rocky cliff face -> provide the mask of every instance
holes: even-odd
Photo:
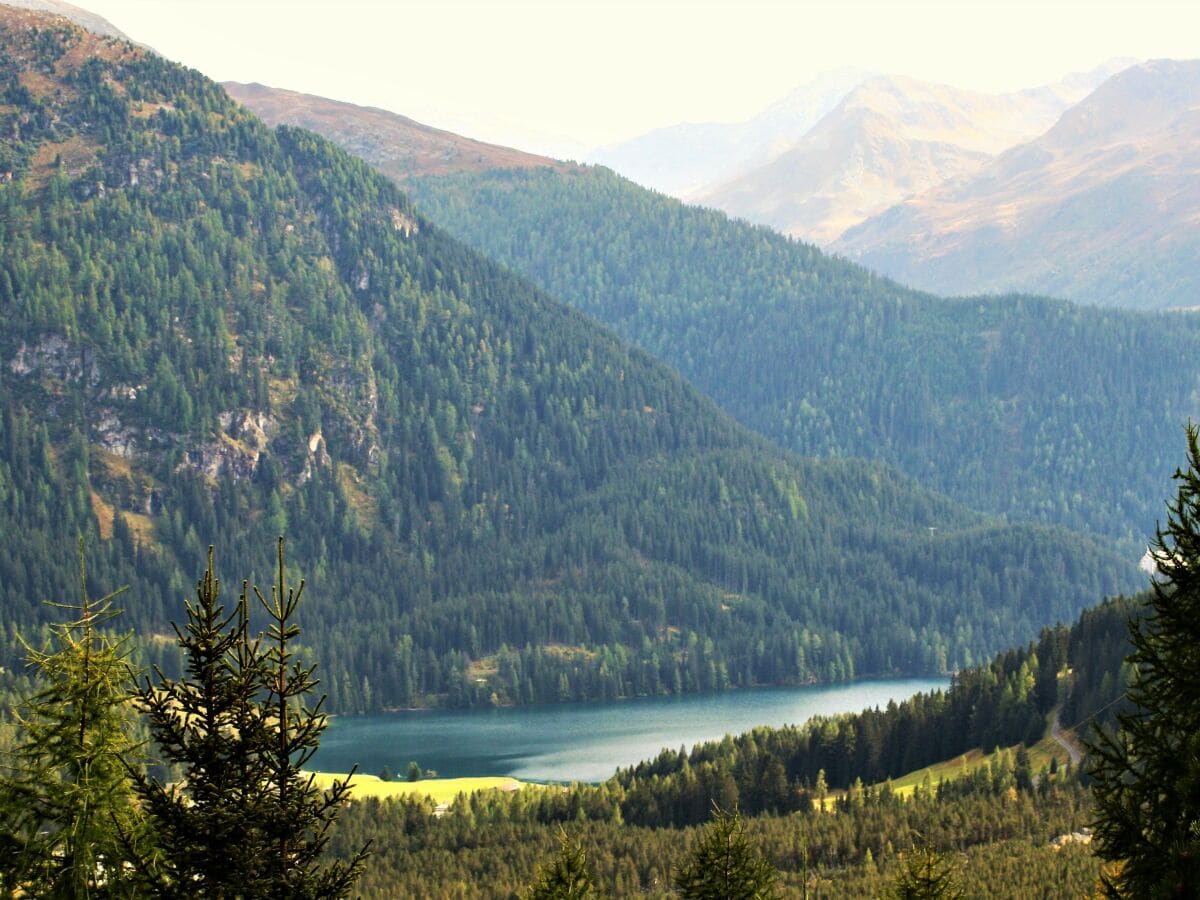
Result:
[[[50,415],[63,414],[68,402],[82,406],[90,438],[106,453],[152,469],[166,451],[177,451],[180,461],[177,468],[188,467],[213,483],[224,476],[240,481],[254,478],[260,471],[260,464],[267,455],[283,461],[291,458],[290,479],[297,487],[310,480],[318,468],[329,469],[333,463],[321,427],[293,446],[279,415],[266,410],[243,407],[217,411],[211,435],[202,438],[147,422],[138,400],[148,389],[148,384],[117,381],[103,366],[102,357],[89,343],[69,340],[61,334],[50,333],[33,342],[19,341],[7,365],[17,388],[32,389],[50,400],[44,411]],[[377,424],[378,398],[373,375],[332,367],[324,374],[331,394],[339,398],[340,415],[325,416],[323,428],[329,429],[348,457],[368,470],[378,462],[381,450]]]

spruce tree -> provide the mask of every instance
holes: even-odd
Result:
[[[80,601],[76,604],[53,604],[72,613],[71,620],[51,627],[53,646],[42,651],[26,646],[41,687],[25,703],[18,716],[21,738],[12,760],[13,768],[0,776],[0,886],[5,894],[47,897],[111,897],[134,896],[124,864],[127,847],[141,843],[142,830],[125,761],[135,750],[127,685],[132,678],[126,637],[115,637],[101,629],[118,614],[111,602],[124,588],[93,601],[89,596],[82,538],[79,545]]]
[[[714,818],[691,851],[685,864],[675,875],[675,884],[681,896],[690,900],[765,900],[776,897],[777,870],[749,843],[740,814],[735,809],[731,814],[715,806]]]
[[[265,732],[271,742],[264,754],[270,770],[270,778],[263,786],[263,805],[270,811],[265,830],[271,840],[271,864],[267,897],[292,900],[346,897],[363,870],[367,848],[360,849],[348,862],[324,862],[321,857],[329,841],[329,830],[350,793],[349,778],[335,782],[327,792],[315,787],[313,776],[302,771],[318,748],[320,737],[328,725],[328,716],[321,712],[324,696],[310,709],[306,698],[316,689],[315,665],[299,661],[291,643],[302,633],[293,620],[306,584],[302,578],[296,588],[287,588],[283,539],[279,537],[277,551],[277,578],[268,599],[256,587],[254,591],[269,620],[262,665],[265,691]]]
[[[902,868],[889,895],[896,900],[958,900],[965,895],[955,879],[955,865],[935,850],[925,837],[919,845],[914,845],[904,858]]]
[[[596,887],[593,874],[588,864],[586,851],[563,828],[559,834],[560,846],[559,851],[553,859],[539,868],[534,882],[525,896],[525,900],[582,900],[586,898],[598,898],[602,896]]]
[[[250,639],[246,595],[244,591],[231,613],[220,603],[220,582],[215,576],[211,547],[206,572],[197,585],[195,602],[185,602],[187,620],[183,630],[173,624],[185,662],[183,677],[174,681],[156,669],[157,685],[146,677],[135,693],[148,718],[151,734],[165,766],[183,779],[169,782],[149,774],[135,773],[139,794],[153,824],[160,850],[138,865],[149,891],[160,896],[184,896],[189,890],[206,897],[232,897],[257,883],[257,879],[246,880],[265,851],[261,827],[255,826],[263,817],[256,785],[264,776],[257,750],[263,739],[258,706],[260,644]]]
[[[1133,711],[1117,715],[1119,727],[1116,734],[1094,727],[1088,746],[1096,819],[1094,826],[1096,852],[1112,864],[1101,879],[1108,897],[1192,897],[1200,884],[1200,451],[1197,428],[1189,422],[1186,431],[1188,466],[1175,472],[1178,493],[1168,507],[1166,526],[1158,528],[1151,552],[1156,568],[1145,617],[1134,616],[1129,623],[1134,671],[1127,693]]]
[[[157,854],[141,858],[139,868],[148,892],[165,897],[339,897],[347,895],[362,870],[363,850],[347,862],[324,864],[319,859],[328,841],[328,831],[349,791],[348,779],[323,792],[300,769],[315,751],[328,719],[318,708],[309,709],[305,700],[315,686],[314,667],[297,663],[292,645],[300,630],[292,620],[303,590],[286,588],[283,542],[279,539],[277,580],[269,599],[253,589],[271,620],[267,635],[251,635],[249,590],[245,582],[235,608],[228,614],[220,601],[220,584],[215,574],[212,549],[194,601],[186,604],[187,624],[175,633],[186,660],[184,677],[174,681],[156,670],[158,685],[146,679],[136,691],[164,762],[182,772],[182,780],[172,784],[148,775],[138,775],[138,790],[159,839]]]

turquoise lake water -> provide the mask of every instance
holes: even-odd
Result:
[[[370,716],[334,718],[321,740],[321,748],[308,768],[343,773],[356,763],[364,774],[376,774],[386,765],[401,778],[412,760],[444,777],[507,775],[534,781],[602,781],[618,769],[655,756],[664,747],[678,748],[746,731],[758,725],[798,724],[813,716],[857,711],[949,686],[948,678],[860,680],[841,685],[753,689],[711,694],[645,698],[605,703],[577,703],[500,709],[402,712]]]

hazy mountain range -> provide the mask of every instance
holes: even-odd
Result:
[[[528,157],[523,179],[460,158],[456,175],[441,161],[429,177],[406,180],[424,208],[463,237],[672,364],[746,422],[777,441],[805,453],[878,455],[969,504],[1021,518],[1031,514],[1129,536],[1146,533],[1162,497],[1163,483],[1150,470],[1169,467],[1179,422],[1191,412],[1189,373],[1175,394],[1193,328],[1190,321],[1116,320],[1063,312],[1039,302],[1020,310],[1000,300],[968,315],[969,305],[949,306],[911,295],[884,281],[868,287],[854,266],[839,267],[811,249],[794,252],[729,220],[681,205],[591,167],[536,168]],[[1167,416],[1143,419],[1145,391],[1172,390]],[[1000,108],[989,131],[976,129],[973,146],[986,149],[1005,139]],[[1066,472],[1091,479],[1088,496],[1059,495]],[[270,121],[279,121],[280,106],[252,96],[246,102]],[[1174,363],[1132,375],[1135,360],[1147,355]],[[326,121],[324,133],[338,141],[358,128]],[[961,368],[949,375],[950,342],[963,353]],[[890,424],[866,412],[871,404],[892,409]],[[893,322],[895,298],[907,296],[905,317]],[[822,324],[805,298],[820,299]],[[1055,360],[1041,358],[1051,345],[1061,347]],[[1064,370],[1060,360],[1068,350],[1073,362]],[[1131,426],[1113,431],[1114,418]],[[767,252],[769,264],[750,258]]]
[[[1197,306],[1200,278],[1196,271],[1200,141],[1200,63],[1164,60],[1141,64],[1123,58],[1044,87],[1002,95],[983,94],[897,76],[865,77],[834,102],[838,90],[863,73],[842,73],[794,92],[810,112],[828,107],[799,138],[800,116],[792,116],[790,133],[768,114],[738,125],[676,126],[610,149],[599,158],[636,181],[823,246],[916,287],[941,293],[1020,292],[1053,295],[1085,303],[1151,309]],[[760,163],[729,150],[754,144]],[[707,153],[723,162],[702,168]]]
[[[682,199],[687,199],[756,166],[764,165],[786,150],[841,101],[850,90],[873,74],[863,70],[847,68],[825,73],[809,83],[802,85],[757,115],[743,122],[729,123],[686,123],[664,127],[624,142],[595,150],[584,157],[586,161],[606,166],[642,185]]]
[[[798,141],[772,161],[703,195],[701,202],[816,242],[916,287],[951,294],[1013,291],[1048,294],[1090,303],[1146,308],[1196,306],[1195,239],[1198,80],[1194,63],[1161,61],[1121,70],[1126,61],[1115,61],[1047,87],[1005,95],[985,95],[898,77],[871,77],[855,86]],[[396,114],[260,86],[227,84],[229,92],[272,124],[295,124],[319,131],[395,178],[494,169],[569,165],[430,128]],[[737,126],[679,126],[613,150],[612,162],[623,153],[630,165],[669,170],[668,159],[679,158],[676,175],[709,171],[732,154],[686,155],[698,139],[707,147],[768,155],[785,142],[769,124],[788,121],[795,128],[859,73],[845,72],[807,87],[754,120]],[[662,155],[634,150],[661,147]]]
[[[1200,304],[1200,230],[1200,62],[1157,61],[1133,67],[1107,81],[1036,140],[1013,148],[966,177],[938,185],[850,230],[832,245],[834,249],[910,284],[944,293],[1023,291],[1052,294],[1084,302],[1151,308]]]
[[[769,162],[729,180],[692,193],[688,198],[823,246],[831,242],[850,226],[936,184],[974,172],[995,155],[1048,129],[1062,113],[1110,75],[1112,66],[1104,66],[1084,76],[1076,76],[1054,85],[1003,95],[986,94],[897,76],[879,76],[857,86],[789,148]]]
[[[947,294],[1014,291],[1051,294],[1083,302],[1146,308],[1196,306],[1197,280],[1193,277],[1196,137],[1194,71],[1185,63],[1158,62],[1089,96],[1134,61],[1121,58],[1042,87],[997,96],[850,68],[825,73],[744,122],[672,125],[587,155],[639,183],[829,248],[915,286]],[[230,83],[226,90],[272,124],[288,124],[317,130],[394,178],[465,171],[567,165],[541,156],[461,137],[393,113],[276,89]],[[98,33],[124,36],[107,21],[60,0],[21,0],[13,5],[57,12]]]

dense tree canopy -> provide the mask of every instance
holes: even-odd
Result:
[[[494,171],[405,182],[430,218],[673,366],[746,424],[799,453],[881,459],[974,508],[1132,540],[1139,554],[1151,535],[1180,422],[1198,412],[1200,316],[1188,313],[1144,315],[1082,307],[1043,298],[1016,296],[946,300],[915,292],[816,248],[646,190],[604,169],[579,167],[566,170]]]

